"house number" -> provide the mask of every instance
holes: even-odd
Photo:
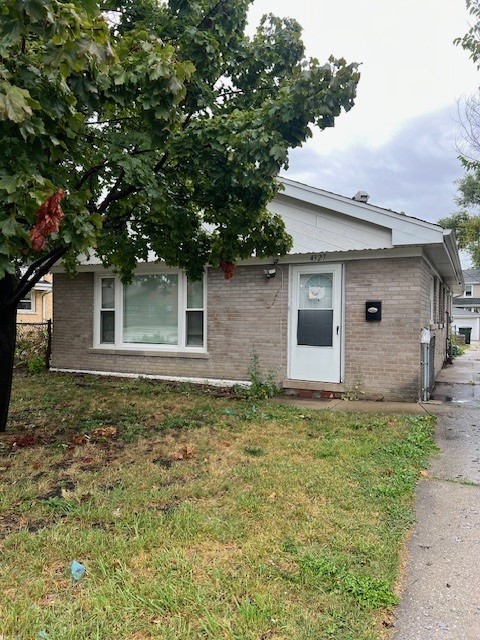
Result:
[[[326,257],[326,252],[322,252],[324,253],[314,253],[310,255],[310,261],[316,263],[325,261]]]

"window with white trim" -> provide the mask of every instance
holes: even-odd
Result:
[[[136,274],[130,284],[122,284],[118,276],[110,275],[98,275],[95,284],[95,345],[102,347],[118,347],[131,349],[148,347],[154,349],[203,349],[205,345],[205,334],[204,281],[189,281],[184,273],[179,271],[144,273]]]
[[[33,291],[29,291],[20,301],[18,305],[17,309],[22,312],[35,312],[35,301]]]
[[[464,297],[472,297],[472,285],[465,285]]]

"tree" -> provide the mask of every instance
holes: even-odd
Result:
[[[14,347],[16,304],[60,257],[69,271],[73,271],[79,255],[93,248],[105,266],[114,268],[128,282],[138,260],[146,260],[151,251],[168,264],[185,268],[191,278],[200,278],[205,265],[221,266],[229,277],[237,260],[251,256],[281,255],[292,246],[280,218],[267,213],[266,206],[279,188],[274,176],[288,164],[288,149],[302,144],[311,134],[311,127],[332,127],[336,116],[353,106],[359,76],[356,65],[332,58],[325,64],[306,58],[297,21],[265,15],[252,38],[244,34],[250,0],[73,0],[4,0],[0,9],[0,318],[0,430],[6,426]],[[17,275],[21,266],[28,267],[22,277]]]
[[[456,202],[461,208],[458,212],[439,220],[439,224],[445,228],[454,229],[457,236],[459,247],[469,253],[475,267],[480,268],[480,93],[465,99],[463,112],[459,109],[461,129],[462,133],[460,142],[458,146],[459,154],[459,159],[466,173],[457,183],[458,191]],[[455,44],[459,45],[468,52],[473,62],[480,68],[480,0],[466,0],[467,9],[475,21],[467,33],[463,37],[455,39]]]

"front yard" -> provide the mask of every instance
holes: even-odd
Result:
[[[208,395],[186,386],[175,390],[156,382],[45,374],[17,374],[8,433],[0,435],[0,639],[92,640],[203,639],[221,640],[370,640],[388,637],[404,538],[412,522],[413,489],[433,447],[431,418],[301,411],[289,407]],[[79,580],[71,579],[70,566],[74,559],[87,569]]]

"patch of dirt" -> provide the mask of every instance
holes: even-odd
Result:
[[[27,528],[28,531],[33,533],[38,531],[44,528],[50,524],[48,520],[42,519],[44,520],[39,520],[33,521],[28,523]]]
[[[36,497],[39,500],[48,500],[54,498],[59,498],[63,497],[65,491],[71,492],[75,490],[76,484],[71,480],[67,479],[63,479],[53,486],[51,490],[45,494]]]
[[[158,465],[163,468],[168,469],[172,466],[173,463],[172,459],[168,458],[160,458],[153,460],[153,463]]]
[[[22,530],[26,530],[32,533],[34,533],[44,528],[49,525],[49,520],[43,519],[28,521],[27,517],[11,514],[7,514],[0,516],[0,540],[4,539],[11,534]]]
[[[121,480],[116,480],[116,481],[101,485],[98,486],[98,489],[105,492],[108,492],[112,491],[117,488],[122,488],[123,484]]]
[[[165,515],[169,515],[170,514],[176,509],[177,509],[180,503],[178,500],[174,500],[167,502],[160,505],[156,505],[156,509]]]

